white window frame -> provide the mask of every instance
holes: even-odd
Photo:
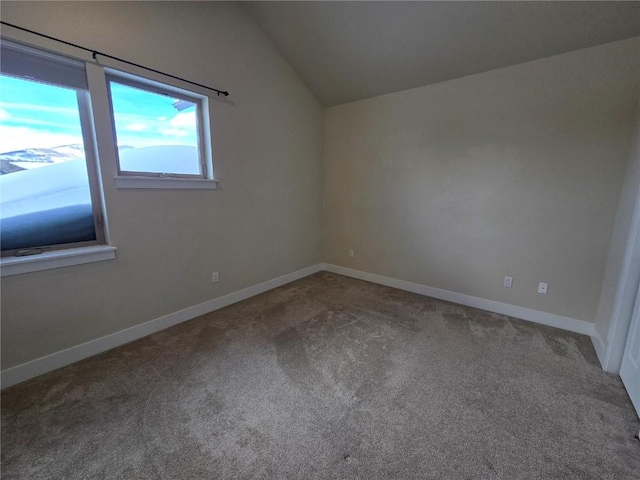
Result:
[[[211,155],[211,140],[209,124],[209,104],[207,96],[163,83],[109,68],[104,68],[109,106],[109,111],[112,128],[116,159],[117,175],[115,179],[118,188],[152,188],[167,189],[178,188],[215,189],[217,183],[213,176],[213,167]],[[197,149],[200,174],[180,174],[169,172],[164,173],[121,170],[115,119],[111,90],[111,82],[117,83],[153,93],[181,99],[196,104],[197,113],[196,118],[196,126],[198,138]]]
[[[214,178],[211,123],[213,114],[209,103],[214,100],[231,103],[227,100],[209,96],[202,90],[187,90],[166,82],[163,77],[151,75],[152,79],[146,77],[147,73],[133,69],[134,74],[106,66],[73,49],[20,32],[3,33],[2,39],[84,63],[88,84],[88,91],[84,92],[81,111],[82,127],[89,177],[93,209],[100,209],[96,224],[102,227],[101,243],[93,245],[66,244],[60,249],[46,249],[42,253],[26,256],[0,257],[0,275],[3,277],[69,266],[115,259],[117,248],[111,242],[104,192],[106,177],[117,171],[117,145],[114,132],[108,76],[138,82],[146,89],[156,86],[173,96],[186,95],[188,100],[198,99],[199,154],[206,164],[206,174],[196,177],[118,175],[114,177],[116,188],[153,189],[216,189],[218,180]]]
[[[0,252],[1,275],[4,276],[24,272],[14,266],[37,263],[36,259],[47,259],[68,257],[64,252],[73,251],[90,252],[90,256],[97,251],[116,251],[112,246],[105,250],[108,245],[108,233],[106,227],[106,219],[97,150],[96,135],[91,102],[90,85],[86,90],[77,88],[65,87],[75,91],[76,95],[86,163],[93,216],[94,228],[96,240],[44,245],[6,250]],[[50,57],[60,61],[80,62],[61,53],[53,53],[40,47],[23,44],[3,37],[2,41],[18,47],[25,45],[26,49],[38,50],[43,57]],[[86,62],[81,62],[86,76]],[[57,262],[48,261],[49,265]],[[101,260],[106,259],[103,253]]]

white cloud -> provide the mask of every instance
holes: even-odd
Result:
[[[125,129],[129,131],[142,131],[147,129],[148,127],[146,124],[142,123],[132,123],[125,126]]]
[[[5,121],[12,117],[11,116],[7,111],[1,108],[0,109],[0,121]]]
[[[29,148],[49,148],[63,145],[76,144],[83,144],[82,138],[76,136],[46,132],[26,127],[0,125],[0,153],[9,152]]]
[[[43,128],[59,128],[62,126],[66,127],[69,129],[76,127],[79,133],[81,128],[79,120],[75,125],[69,123],[63,124],[59,121],[57,122],[52,119],[50,120],[34,117],[11,116],[12,123],[20,125],[18,126],[29,127],[31,126]],[[36,130],[39,132],[42,130]]]
[[[194,111],[189,112],[183,112],[179,113],[170,120],[169,123],[172,127],[178,128],[182,128],[192,130],[196,128],[196,115]]]
[[[189,135],[189,131],[183,129],[175,128],[162,128],[164,129],[160,129],[160,133],[165,136],[182,137]]]
[[[78,115],[78,108],[57,107],[34,104],[15,103],[3,101],[0,101],[0,108],[4,109],[19,110],[42,112],[69,115]]]

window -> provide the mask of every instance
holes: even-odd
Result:
[[[206,179],[211,177],[205,152],[205,138],[203,126],[203,108],[206,104],[205,98],[189,92],[135,77],[110,74],[107,78],[111,105],[112,120],[117,147],[118,165],[119,176],[192,178]]]
[[[105,240],[88,86],[84,63],[29,47],[3,40],[1,44],[0,91],[0,241],[3,257],[29,255],[44,251],[103,244]]]
[[[211,158],[208,96],[111,69],[89,61],[85,62],[0,38],[0,236],[2,276],[115,258],[115,247],[108,245],[98,153],[102,153],[102,161],[115,162],[117,169],[116,188],[216,189]],[[114,159],[109,139],[111,132],[116,147]],[[112,132],[101,131],[96,135],[96,128],[109,130],[107,118],[111,120]]]

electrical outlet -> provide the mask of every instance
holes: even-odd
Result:
[[[541,294],[547,294],[548,288],[548,284],[543,282],[540,282],[538,288],[538,293]]]
[[[349,251],[349,257],[353,258],[354,256],[354,251],[355,250],[351,249]]]
[[[504,287],[508,288],[512,288],[512,286],[513,278],[511,277],[505,276],[504,279]]]
[[[213,272],[212,275],[212,283],[215,283],[219,281],[219,276],[218,272]]]

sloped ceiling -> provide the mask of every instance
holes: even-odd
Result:
[[[325,107],[456,78],[640,35],[640,2],[401,2],[288,2],[270,1],[266,2],[243,2],[248,11]]]

